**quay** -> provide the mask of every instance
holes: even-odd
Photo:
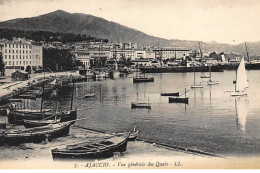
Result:
[[[8,103],[8,101],[14,97],[15,97],[37,87],[41,87],[44,84],[48,84],[56,79],[59,81],[52,87],[60,87],[69,83],[76,82],[83,82],[88,81],[86,77],[81,76],[75,72],[58,72],[56,73],[48,73],[36,74],[32,75],[30,79],[29,80],[21,81],[11,81],[11,80],[1,85],[0,86],[0,103],[3,104]]]

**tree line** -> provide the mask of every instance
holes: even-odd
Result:
[[[91,41],[102,41],[106,43],[110,40],[106,39],[103,39],[85,35],[68,33],[64,33],[45,31],[30,31],[20,30],[10,29],[0,28],[0,38],[4,38],[10,40],[12,40],[13,37],[23,38],[33,40],[37,42],[43,41],[48,42],[59,41],[63,43],[75,42],[84,41],[90,42]]]

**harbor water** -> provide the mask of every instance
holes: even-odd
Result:
[[[194,82],[194,73],[175,73],[153,74],[147,74],[148,77],[154,77],[154,82],[133,84],[133,74],[125,78],[121,78],[113,80],[109,79],[98,82],[91,82],[75,84],[75,92],[73,102],[73,107],[77,107],[78,111],[78,118],[87,117],[86,120],[77,121],[76,125],[82,127],[111,132],[115,132],[132,130],[134,123],[139,131],[139,138],[145,140],[207,152],[225,156],[238,156],[243,155],[254,156],[260,154],[260,101],[259,103],[260,72],[252,70],[247,72],[249,83],[249,88],[247,88],[247,96],[239,97],[231,97],[229,91],[234,91],[235,87],[232,80],[235,80],[235,71],[216,72],[212,74],[212,80],[219,80],[219,85],[207,86],[208,79],[199,77],[209,73],[195,73],[196,84],[202,83],[203,88],[190,89]],[[64,87],[44,101],[44,108],[50,108],[54,110],[58,107],[58,110],[68,110],[70,107],[72,84]],[[187,90],[187,97],[189,97],[189,104],[173,103],[168,103],[168,97],[160,96],[160,93],[171,92],[177,92],[184,93],[185,87]],[[26,100],[17,107],[40,108],[40,99],[35,100]],[[131,109],[131,102],[148,102],[152,104],[152,109]],[[95,97],[91,98],[85,98],[84,94],[95,93]]]

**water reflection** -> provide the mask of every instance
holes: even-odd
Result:
[[[248,112],[248,101],[247,97],[239,97],[235,99],[236,116],[237,118],[237,128],[241,130],[245,133],[246,132],[246,128]]]

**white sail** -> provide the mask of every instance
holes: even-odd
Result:
[[[247,89],[248,85],[247,76],[245,68],[245,65],[244,58],[242,58],[238,68],[237,70],[236,83],[236,90],[234,91],[239,92],[241,92],[245,90],[246,87]]]

